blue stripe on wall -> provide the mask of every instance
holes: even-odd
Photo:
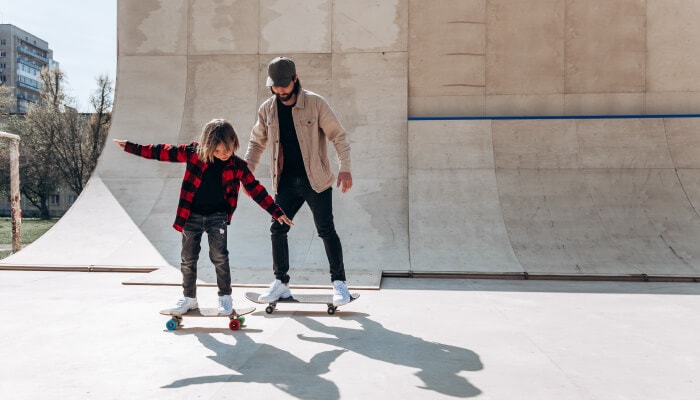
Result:
[[[408,117],[408,121],[436,121],[459,120],[554,120],[577,119],[638,119],[661,118],[700,118],[700,114],[640,114],[638,115],[574,115],[552,116],[453,116],[431,117]]]

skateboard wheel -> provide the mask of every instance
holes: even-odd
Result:
[[[241,326],[245,325],[245,320],[246,320],[245,316],[238,316],[237,319],[240,323]]]
[[[266,313],[268,314],[272,314],[275,308],[271,306],[267,306],[265,309]]]
[[[166,326],[167,330],[171,331],[176,330],[178,326],[178,322],[175,319],[171,319],[166,322]]]
[[[231,321],[230,319],[229,328],[231,330],[239,330],[241,325],[241,322],[237,319],[232,319]]]
[[[330,315],[334,315],[336,310],[336,307],[334,306],[329,306],[327,310],[327,313]]]

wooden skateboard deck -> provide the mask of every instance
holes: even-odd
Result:
[[[234,312],[231,314],[227,314],[219,313],[216,308],[198,308],[190,310],[186,313],[182,314],[174,314],[168,309],[160,311],[160,314],[173,317],[166,323],[166,328],[171,331],[179,328],[182,324],[183,317],[228,317],[230,321],[228,326],[232,330],[238,330],[245,323],[245,315],[249,314],[255,311],[255,307],[240,307],[238,308],[234,308]]]
[[[265,310],[267,314],[271,314],[275,310],[278,303],[294,303],[317,304],[326,304],[328,308],[327,309],[328,315],[334,315],[339,306],[333,306],[332,295],[328,294],[300,294],[294,295],[288,298],[279,299],[274,302],[269,302],[259,301],[260,293],[252,292],[246,292],[245,297],[249,300],[259,304],[268,304]],[[350,293],[350,303],[360,297],[359,293]]]

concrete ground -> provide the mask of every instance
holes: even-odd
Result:
[[[384,279],[381,290],[363,290],[361,298],[330,317],[323,306],[281,306],[269,316],[261,308],[249,317],[241,331],[228,331],[226,319],[212,318],[184,319],[185,327],[173,332],[165,330],[166,317],[157,312],[179,297],[179,287],[129,286],[121,284],[137,274],[35,271],[0,271],[1,303],[0,398],[13,400],[50,398],[71,399],[383,399],[387,398],[416,399],[476,398],[485,399],[696,399],[700,389],[700,348],[696,343],[700,324],[700,285],[692,283],[573,282],[531,281]],[[216,304],[215,288],[205,287],[198,292],[201,307]],[[234,304],[253,305],[243,298],[244,288],[234,288]]]

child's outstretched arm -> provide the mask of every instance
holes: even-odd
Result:
[[[117,139],[112,139],[115,143],[127,152],[145,158],[168,162],[186,162],[188,158],[188,153],[194,153],[194,147],[195,143],[178,145],[164,144],[153,144],[141,145],[127,140]]]

